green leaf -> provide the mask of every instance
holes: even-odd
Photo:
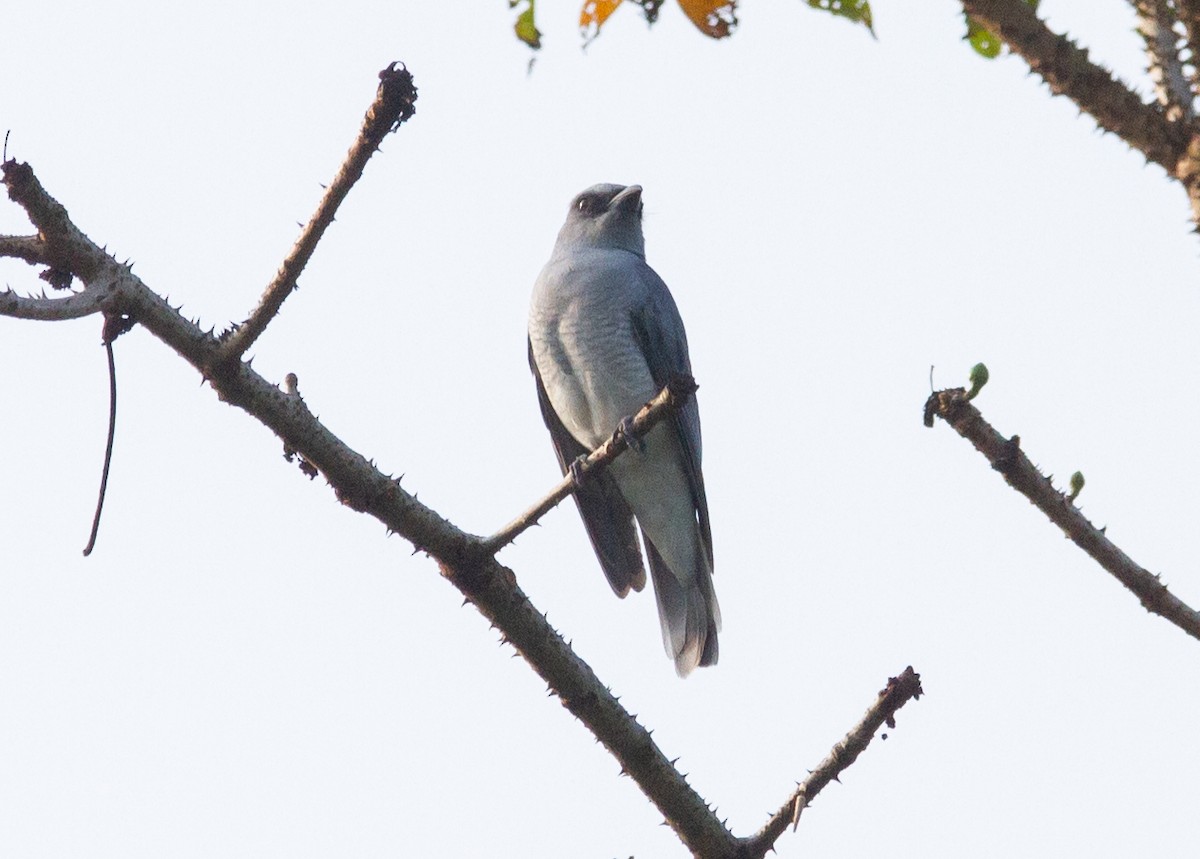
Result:
[[[966,39],[977,53],[987,59],[993,59],[1000,55],[1003,44],[999,36],[983,26],[972,17],[968,15],[966,19],[967,29]]]
[[[964,13],[968,33],[964,37],[978,54],[988,59],[993,59],[1000,55],[1003,46],[1003,42],[999,35],[989,30],[977,20],[968,14]],[[1041,0],[1023,0],[1026,4],[1036,11]]]
[[[1075,471],[1070,478],[1070,492],[1068,496],[1069,501],[1074,502],[1078,496],[1085,484],[1085,478],[1081,471]]]
[[[535,50],[540,49],[541,45],[540,39],[542,34],[535,25],[534,14],[535,0],[527,0],[527,6],[519,15],[514,25],[514,30],[518,39]],[[523,0],[509,0],[510,9],[520,4]]]
[[[974,399],[989,380],[989,373],[984,363],[977,363],[971,370],[969,374],[969,380],[972,385],[965,398],[969,401]]]
[[[835,16],[844,17],[853,22],[863,24],[874,35],[872,15],[870,4],[867,0],[806,0],[810,7],[828,12]]]

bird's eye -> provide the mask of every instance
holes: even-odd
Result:
[[[590,198],[583,197],[578,200],[577,207],[578,211],[585,214],[589,212],[591,208],[591,203]]]

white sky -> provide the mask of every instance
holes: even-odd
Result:
[[[966,47],[957,3],[878,0],[876,42],[863,30],[792,3],[746,3],[738,35],[722,44],[701,38],[672,3],[649,33],[635,8],[621,9],[585,55],[575,35],[576,2],[539,4],[546,45],[530,76],[505,3],[390,3],[20,4],[5,12],[0,128],[83,229],[208,326],[245,316],[351,143],[384,64],[405,60],[421,88],[417,114],[371,163],[282,314],[255,348],[255,367],[273,379],[296,371],[306,400],[334,431],[463,528],[490,533],[558,478],[524,358],[527,296],[573,193],[598,180],[644,185],[648,258],[671,286],[686,320],[700,392],[723,628],[720,666],[679,682],[662,651],[652,598],[613,599],[570,504],[501,555],[525,589],[741,835],[753,831],[864,711],[888,676],[912,663],[928,690],[779,843],[780,856],[1168,856],[1194,852],[1200,784],[1200,643],[1153,616],[1012,490],[949,428],[920,425],[931,363],[939,386],[961,385],[977,360],[992,370],[979,407],[1050,473],[1086,472],[1083,511],[1193,606],[1200,603],[1196,369],[1200,364],[1200,250],[1181,190],[1008,59],[986,63]],[[98,319],[52,324],[0,320],[0,853],[6,856],[304,856],[673,857],[685,853],[640,792],[424,557],[284,462],[274,436],[199,384],[197,374],[140,328],[117,342],[121,405],[113,475],[97,553],[82,559],[104,446],[107,386]],[[1043,2],[1043,13],[1130,80],[1144,65],[1126,2]],[[43,285],[24,265],[3,262],[0,280],[28,293]],[[0,232],[30,232],[21,210],[4,201]]]

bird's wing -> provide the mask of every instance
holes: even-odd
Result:
[[[574,492],[574,498],[589,537],[606,576],[615,593],[623,599],[630,590],[641,591],[645,585],[646,577],[631,510],[608,469],[603,469],[598,473],[590,475]],[[566,475],[572,462],[589,451],[568,431],[551,404],[535,360],[531,340],[528,344],[529,364],[535,379],[539,404],[544,421],[549,431],[562,472]]]
[[[635,337],[645,358],[655,385],[661,390],[675,374],[692,374],[684,327],[674,300],[662,279],[645,263],[641,267],[644,280],[648,288],[647,300],[633,311],[632,326]],[[698,404],[694,396],[670,418],[681,448],[684,467],[691,493],[711,571],[713,564],[712,536],[701,462],[702,447]]]

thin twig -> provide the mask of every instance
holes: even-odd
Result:
[[[490,554],[494,554],[511,543],[523,532],[534,525],[548,512],[576,491],[576,478],[569,473],[542,499],[484,541],[485,550]],[[694,379],[686,374],[674,378],[634,416],[630,428],[635,437],[642,437],[655,425],[681,408],[697,389]],[[584,480],[595,471],[605,467],[630,446],[624,431],[619,431],[581,460],[575,470],[580,480]]]
[[[743,841],[741,856],[747,859],[759,859],[772,849],[776,841],[791,823],[794,830],[798,825],[800,816],[822,789],[847,769],[868,746],[882,724],[894,729],[896,712],[910,700],[919,698],[923,693],[919,675],[909,666],[897,677],[891,677],[874,702],[861,719],[815,768],[757,834]]]
[[[82,553],[85,557],[90,555],[95,546],[105,498],[112,457],[115,435],[115,426],[117,402],[116,369],[112,340],[106,338],[103,344],[106,351],[110,385],[109,419],[105,454],[97,502],[88,541]]]
[[[381,80],[375,99],[366,114],[358,136],[314,213],[248,319],[228,334],[220,352],[218,363],[237,361],[247,351],[279,311],[286,298],[297,286],[297,281],[328,226],[333,222],[337,209],[362,174],[369,159],[378,149],[384,137],[414,114],[417,92],[412,76],[402,65],[398,70],[394,62],[378,74]]]
[[[965,389],[957,388],[934,392],[926,402],[925,423],[932,427],[934,416],[940,417],[981,452],[1012,487],[1029,499],[1074,542],[1137,596],[1147,610],[1163,617],[1193,637],[1200,640],[1200,614],[1173,595],[1158,577],[1137,564],[1109,540],[1102,529],[1097,529],[1063,493],[1054,488],[1050,480],[1041,474],[1021,449],[1019,436],[1005,439],[984,419],[978,409],[967,401]]]

